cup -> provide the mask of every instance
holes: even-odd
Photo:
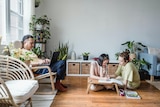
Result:
[[[125,96],[125,91],[123,89],[119,89],[120,96]]]

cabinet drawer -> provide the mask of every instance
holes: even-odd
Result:
[[[90,72],[90,63],[88,63],[82,62],[81,65],[81,74],[89,74]]]
[[[115,63],[112,64],[111,62],[109,65],[108,63],[108,71],[109,75],[114,75],[118,67],[118,63],[113,64]]]
[[[78,62],[69,62],[68,65],[68,74],[79,74],[80,72],[80,63]]]

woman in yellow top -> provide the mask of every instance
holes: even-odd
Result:
[[[130,62],[129,57],[129,53],[127,52],[124,52],[120,53],[120,54],[118,58],[119,62],[119,65],[117,71],[116,69],[115,75],[119,77],[116,78],[119,79],[123,82],[124,86],[124,91],[126,88],[130,89],[134,89],[139,87],[140,85],[140,78],[138,70],[132,62]]]

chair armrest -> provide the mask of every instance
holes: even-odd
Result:
[[[48,69],[48,73],[37,76],[34,78],[37,80],[51,76],[56,75],[56,72],[52,72],[50,67],[48,66],[35,66],[30,68],[33,70],[36,69],[40,69],[47,68]]]

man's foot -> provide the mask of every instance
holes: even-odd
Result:
[[[68,90],[61,85],[62,84],[56,83],[55,84],[55,88],[59,91],[64,92]]]
[[[67,88],[67,86],[61,83],[61,85],[65,88]]]

